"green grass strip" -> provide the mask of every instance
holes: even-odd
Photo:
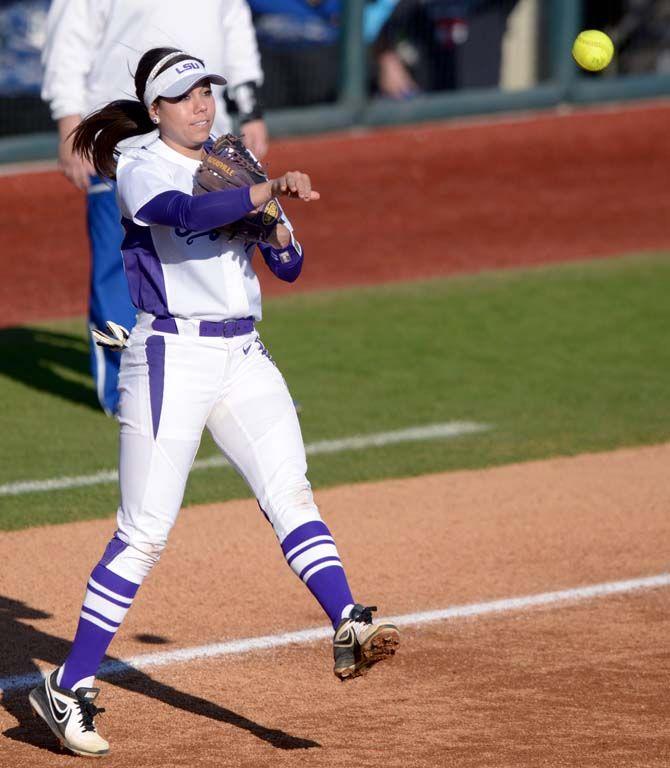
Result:
[[[670,259],[663,253],[524,270],[495,272],[426,282],[303,295],[266,302],[261,334],[303,408],[301,420],[306,443],[459,419],[495,425],[493,431],[441,441],[429,441],[312,457],[309,476],[315,487],[463,468],[475,468],[531,459],[660,442],[670,439],[670,347],[667,342],[667,298],[670,287]],[[88,351],[82,319],[0,331],[0,484],[90,473],[115,467],[117,458],[117,426],[98,411],[88,373]],[[113,515],[119,500],[115,485],[99,486],[0,498],[0,530]],[[184,504],[249,496],[246,485],[230,470],[218,468],[196,472],[189,481]],[[213,443],[206,437],[199,453],[200,458],[215,454]]]

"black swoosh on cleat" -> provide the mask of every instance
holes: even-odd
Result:
[[[334,640],[334,647],[352,647],[355,642],[355,635],[352,629],[348,627],[346,634],[339,637]]]
[[[67,704],[62,709],[57,699],[52,694],[49,686],[47,684],[46,689],[48,703],[55,721],[64,728],[69,720],[71,713]]]
[[[71,710],[69,711],[67,706],[61,711],[56,704],[54,699],[49,696],[49,704],[55,721],[64,732],[71,716]]]

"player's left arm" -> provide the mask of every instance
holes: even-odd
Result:
[[[226,59],[224,67],[228,82],[227,91],[228,97],[237,107],[243,140],[245,144],[258,159],[262,159],[267,154],[269,143],[268,131],[264,120],[259,94],[259,88],[263,81],[263,76],[255,32],[249,7],[245,0],[233,0],[226,4],[222,26],[223,37],[222,46]]]
[[[291,223],[282,209],[280,219],[271,239],[267,244],[263,243],[257,244],[266,263],[275,276],[286,282],[294,282],[301,273],[304,256],[302,247],[295,237],[294,231]]]

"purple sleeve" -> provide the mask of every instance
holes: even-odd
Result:
[[[303,262],[303,253],[301,247],[297,244],[290,243],[285,249],[276,249],[266,244],[259,244],[259,248],[267,265],[274,274],[280,279],[287,282],[294,282],[300,274]]]
[[[216,228],[238,220],[255,208],[250,197],[250,191],[248,187],[236,189],[216,191],[197,196],[193,196],[176,190],[160,193],[143,206],[135,216],[148,224],[177,227],[197,232]]]

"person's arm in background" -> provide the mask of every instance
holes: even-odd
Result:
[[[47,19],[46,41],[42,57],[44,76],[41,96],[50,106],[52,117],[58,124],[59,136],[59,165],[65,176],[77,187],[84,190],[89,186],[89,176],[95,174],[91,163],[72,152],[72,139],[67,137],[86,113],[86,78],[91,68],[96,48],[95,44],[100,26],[94,19],[92,5],[88,0],[54,0],[50,8]]]
[[[381,94],[397,100],[406,99],[417,94],[420,90],[417,84],[412,77],[403,61],[396,51],[392,49],[387,49],[379,52],[377,57],[378,75],[378,87]]]
[[[240,121],[244,143],[259,160],[267,154],[269,143],[268,133],[258,95],[258,89],[263,79],[256,37],[249,6],[245,0],[233,0],[227,4],[222,26],[223,37],[221,44],[226,57],[225,75],[228,81],[227,91],[229,98],[236,103]]]
[[[72,132],[82,120],[83,112],[65,116],[57,120],[59,137],[58,152],[58,160],[59,168],[69,181],[81,190],[87,190],[90,184],[90,177],[96,175],[94,167],[90,161],[73,152],[72,147]]]
[[[366,34],[368,41],[374,40],[374,49],[376,53],[377,73],[377,86],[381,95],[396,99],[407,99],[421,90],[412,77],[407,67],[395,49],[418,5],[417,0],[378,0],[376,2],[366,6],[364,20],[367,27]]]

